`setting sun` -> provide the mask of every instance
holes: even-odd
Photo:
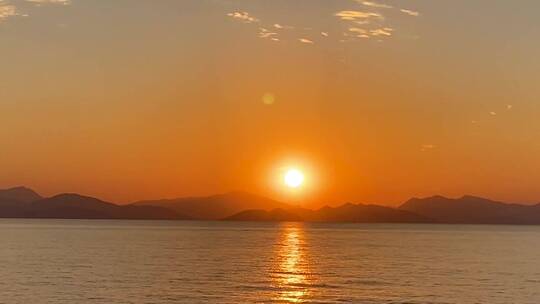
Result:
[[[540,123],[540,0],[519,1],[499,0],[454,1],[404,0],[183,0],[179,1],[0,0],[0,199],[0,304],[37,303],[67,304],[136,303],[170,304],[273,303],[422,303],[540,304]]]
[[[291,188],[297,188],[301,186],[303,184],[304,180],[304,175],[300,170],[296,169],[291,169],[287,170],[284,176],[284,184]]]

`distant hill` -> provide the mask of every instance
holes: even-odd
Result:
[[[409,200],[399,207],[400,210],[404,210],[435,219],[440,222],[447,223],[478,224],[540,224],[540,205],[528,206],[530,205],[509,204],[472,196],[464,196],[460,198],[454,199],[438,196],[424,198],[414,198]]]
[[[142,201],[134,203],[135,206],[155,206],[167,208],[196,219],[212,220],[216,220],[225,218],[246,210],[261,209],[261,210],[286,209],[291,208],[287,204],[263,197],[244,192],[232,192],[224,194],[216,195],[205,197],[181,198],[158,200]]]
[[[311,220],[319,221],[344,222],[375,222],[398,223],[422,223],[433,222],[433,220],[427,217],[403,210],[376,205],[354,204],[349,203],[336,208],[325,207],[316,211],[313,218]]]
[[[77,194],[62,194],[47,198],[44,198],[31,189],[24,187],[17,187],[4,190],[0,189],[0,218],[47,218],[70,219],[147,219],[188,220],[273,221],[349,222],[360,223],[439,223],[462,224],[493,224],[540,225],[540,205],[525,205],[505,203],[472,196],[465,196],[455,199],[438,196],[411,199],[397,208],[393,208],[370,204],[354,204],[348,203],[338,207],[325,207],[315,210],[293,207],[287,204],[260,196],[243,192],[233,192],[212,196],[142,201],[128,205],[119,205],[94,198]]]
[[[9,218],[47,218],[70,219],[168,219],[172,220],[181,219],[189,219],[189,217],[179,214],[171,210],[163,208],[150,206],[121,206],[103,201],[95,198],[83,196],[76,194],[61,194],[53,197],[41,199],[36,201],[27,202],[3,199],[0,200],[0,217]]]
[[[0,190],[0,200],[7,201],[32,202],[42,199],[40,195],[31,189],[24,187],[15,187],[10,189]]]
[[[301,221],[324,222],[344,222],[367,223],[428,223],[434,221],[427,217],[403,210],[375,205],[351,204],[346,204],[336,208],[326,207],[316,210],[303,209],[299,208],[295,209],[283,210],[278,209],[270,211],[258,210],[252,210],[241,212],[232,216],[225,218],[225,220],[247,221]]]
[[[262,210],[250,210],[242,211],[234,215],[225,218],[224,220],[231,221],[260,221],[283,222],[293,222],[304,221],[304,219],[299,215],[292,211],[288,211],[283,209],[275,209],[270,211]]]

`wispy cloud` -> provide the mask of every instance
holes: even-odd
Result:
[[[28,2],[40,4],[60,4],[67,5],[71,3],[71,1],[69,0],[25,0]]]
[[[512,111],[514,107],[515,106],[511,104],[507,104],[503,106],[505,107],[500,107],[498,111],[495,109],[491,110],[493,111],[488,111],[484,113],[487,117],[491,117],[492,119],[496,119],[497,117],[504,118],[504,117],[507,112],[503,111],[504,108],[507,111]],[[475,119],[473,119],[472,121],[471,119],[471,123],[475,125],[479,125],[480,121]]]
[[[382,15],[378,13],[374,12],[368,12],[352,10],[345,10],[343,11],[339,11],[334,15],[338,17],[342,20],[349,21],[363,21],[367,19],[373,18],[380,19],[384,19]]]
[[[394,18],[395,14],[386,15],[385,11],[397,11],[412,16],[420,16],[419,12],[407,9],[399,8],[389,4],[367,0],[351,0],[363,7],[360,9],[354,9],[338,11],[334,15],[344,22],[349,23],[347,29],[349,30],[343,34],[346,40],[354,40],[357,38],[364,38],[377,37],[376,41],[381,42],[385,40],[382,38],[389,38],[393,36],[395,31],[393,27],[389,26],[390,22],[386,17],[390,17]]]
[[[277,29],[294,29],[294,27],[289,25],[285,25],[277,23],[276,23],[272,25],[274,26],[273,27]]]
[[[299,40],[301,43],[310,44],[314,44],[314,41],[313,41],[309,39],[304,38],[300,38]]]
[[[388,9],[393,8],[393,6],[381,3],[374,2],[370,1],[362,1],[358,0],[357,2],[358,2],[366,6],[370,7],[379,8],[383,8]]]
[[[393,31],[395,31],[391,28],[387,27],[383,28],[381,28],[370,30],[369,32],[371,36],[392,36]]]
[[[0,21],[7,18],[12,17],[17,15],[17,10],[15,6],[13,5],[8,4],[3,1],[0,1]]]
[[[352,27],[348,29],[350,30],[348,31],[356,33],[364,34],[368,33],[368,30],[361,28]]]
[[[394,29],[388,27],[371,29],[367,29],[356,27],[351,27],[347,30],[351,33],[345,35],[351,37],[355,37],[361,38],[380,37],[384,37],[384,36],[388,37],[392,36]]]
[[[265,39],[269,39],[273,41],[279,41],[279,39],[277,37],[278,33],[274,32],[271,31],[265,28],[259,28],[259,30],[258,37],[261,38]]]
[[[424,152],[430,150],[432,150],[436,148],[436,145],[432,144],[423,144],[421,147],[421,151]]]
[[[261,20],[251,15],[247,12],[243,11],[232,12],[227,14],[227,16],[244,23],[254,23],[262,25]],[[258,27],[258,37],[262,39],[266,39],[271,41],[278,42],[282,40],[278,37],[280,33],[270,30],[265,27]],[[275,23],[270,25],[273,29],[281,30],[286,29],[293,29],[292,26],[277,24],[279,23]]]
[[[259,22],[259,19],[256,18],[252,16],[247,12],[242,12],[236,11],[238,12],[232,12],[227,14],[227,16],[246,23],[250,23]]]
[[[36,6],[40,6],[49,4],[62,5],[67,5],[71,4],[71,0],[26,0],[14,1],[0,0],[0,21],[12,17],[21,16],[25,17],[29,14],[25,12],[20,12],[19,8],[19,4],[24,3],[30,3]]]
[[[353,35],[359,38],[367,38],[371,37],[367,34],[369,33],[368,30],[361,28],[356,27],[352,27],[348,29]]]
[[[340,33],[334,33],[330,35],[328,29],[323,27],[319,28],[314,27],[309,24],[295,24],[287,25],[270,20],[259,19],[246,11],[240,10],[228,13],[227,16],[244,23],[254,23],[258,30],[258,37],[264,39],[269,39],[275,41],[297,41],[307,44],[315,44],[315,35],[319,35],[323,37],[328,41],[336,40],[336,42],[359,41],[359,38],[375,38],[374,41],[382,42],[394,36],[397,30],[391,24],[392,18],[396,18],[400,11],[407,15],[418,16],[418,12],[393,6],[379,1],[387,1],[385,0],[350,0],[355,5],[351,8],[334,12],[332,15],[342,22],[345,30]],[[44,0],[32,0],[35,1],[46,1]]]
[[[417,11],[415,11],[407,9],[400,9],[400,11],[410,16],[418,17],[421,14]]]

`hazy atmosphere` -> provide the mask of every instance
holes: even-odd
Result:
[[[77,192],[120,203],[153,198],[205,195],[242,190],[286,201],[318,205],[351,202],[396,205],[408,199],[438,194],[454,197],[470,194],[519,203],[540,203],[540,86],[540,17],[540,1],[395,1],[377,2],[344,0],[328,1],[198,0],[124,1],[0,0],[0,185],[0,189],[24,184],[46,195],[67,192]],[[300,168],[305,176],[305,187],[297,191],[277,186],[282,169],[291,167]]]

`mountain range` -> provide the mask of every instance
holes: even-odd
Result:
[[[206,197],[197,197],[140,201],[132,204],[136,206],[152,206],[166,208],[174,211],[180,214],[184,214],[194,219],[211,220],[219,220],[245,210],[252,209],[270,210],[277,209],[287,209],[291,207],[287,204],[245,192],[236,191],[224,194],[214,195]]]
[[[381,223],[437,223],[460,224],[517,224],[540,225],[540,204],[532,205],[510,204],[472,196],[465,196],[455,199],[438,196],[423,198],[413,198],[395,208],[371,204],[357,204],[347,203],[337,207],[325,207],[315,210],[296,207],[264,197],[244,192],[234,192],[203,197],[195,197],[141,201],[125,205],[120,205],[90,197],[72,193],[61,194],[50,197],[43,197],[31,189],[23,187],[0,190],[0,218],[47,218],[70,219],[136,219],[159,220],[216,220],[239,221],[291,221]]]
[[[189,217],[179,214],[171,210],[165,208],[150,206],[142,206],[128,205],[122,206],[100,200],[95,198],[74,194],[62,194],[47,198],[42,197],[33,190],[23,187],[18,187],[5,190],[0,190],[0,217],[5,218],[49,218],[72,219],[183,219],[189,219]]]

